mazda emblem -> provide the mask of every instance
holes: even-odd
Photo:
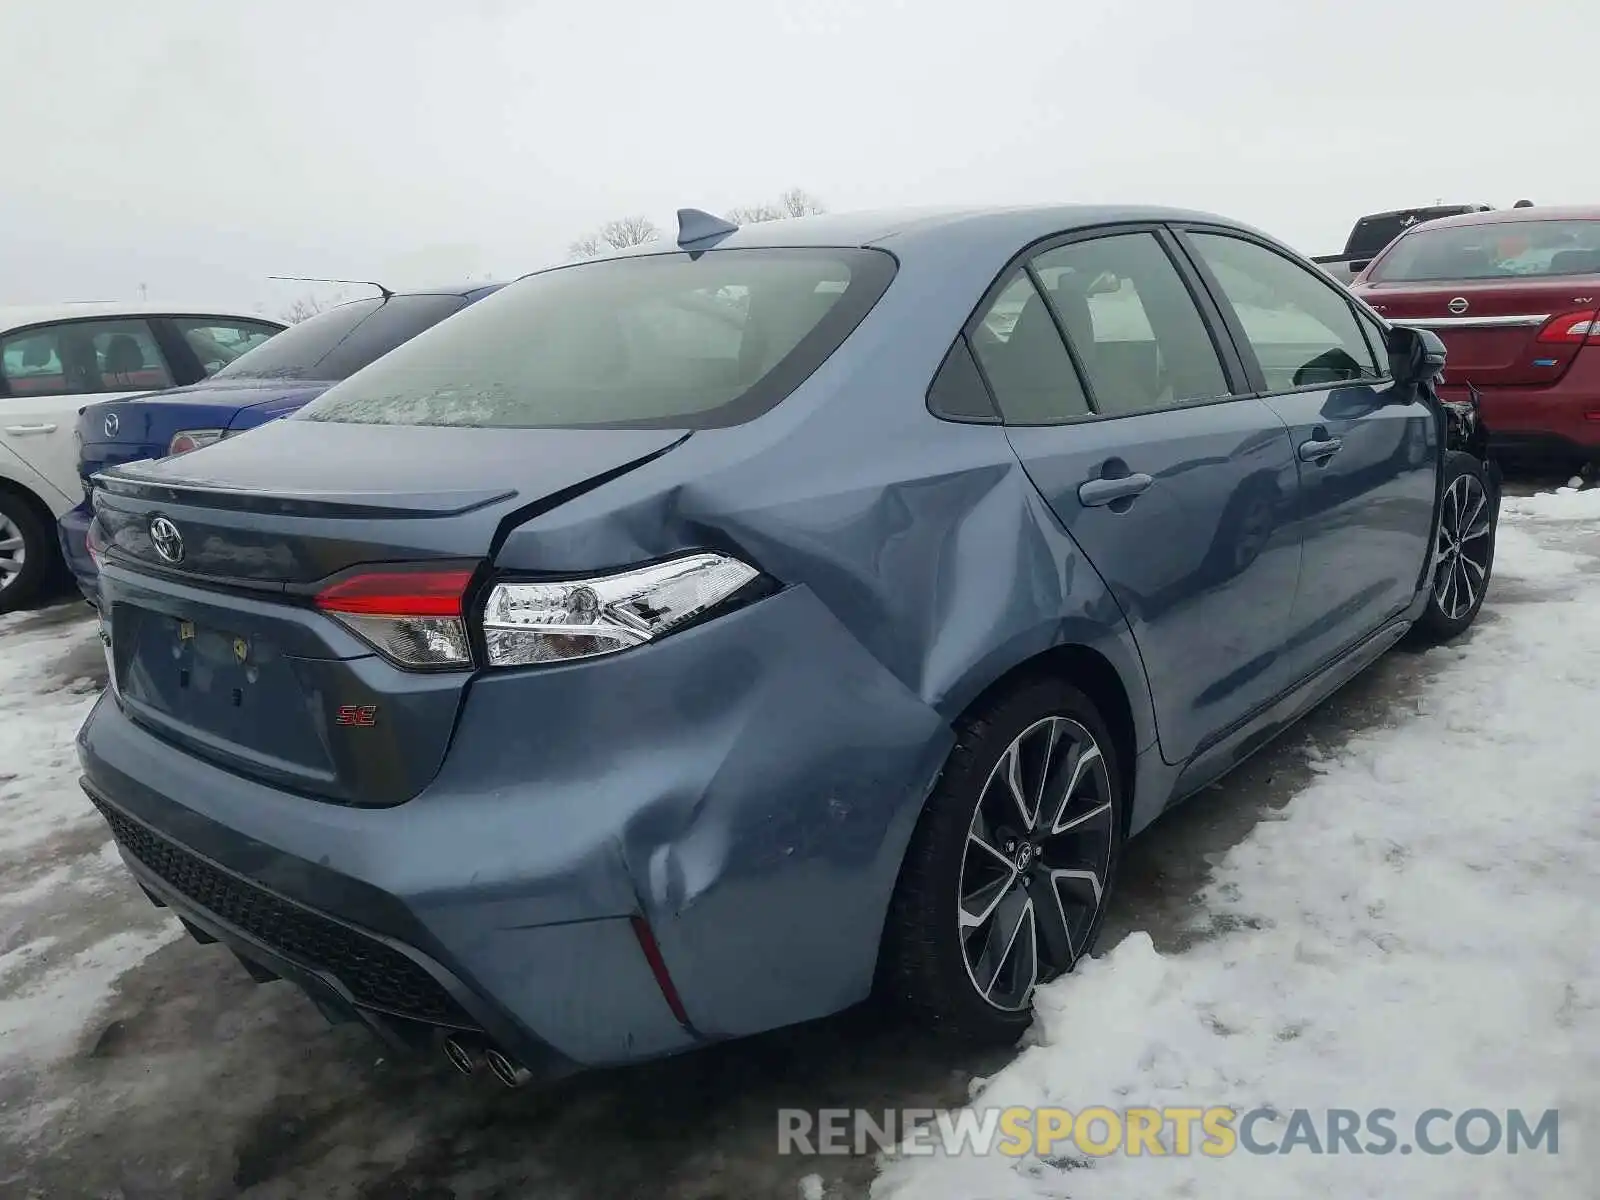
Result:
[[[118,434],[120,426],[120,421],[118,415],[114,412],[107,414],[104,419],[103,426],[105,435],[109,438],[115,438]]]
[[[1450,300],[1447,307],[1452,314],[1460,314],[1467,311],[1469,304],[1466,298],[1458,296]]]
[[[156,516],[151,519],[148,527],[150,539],[155,550],[161,559],[170,564],[180,563],[184,556],[184,547],[181,535],[174,523],[164,516]]]

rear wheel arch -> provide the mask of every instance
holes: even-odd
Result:
[[[44,499],[26,485],[0,474],[0,491],[17,497],[30,506],[41,521],[48,527],[52,527],[55,523],[54,513]]]
[[[1095,705],[1110,730],[1122,781],[1129,802],[1124,808],[1125,820],[1131,810],[1140,740],[1129,687],[1112,661],[1096,649],[1078,642],[1057,645],[1013,665],[980,691],[963,709],[956,723],[994,703],[1000,697],[1040,678],[1056,678],[1078,689]]]
[[[36,553],[13,586],[0,601],[0,613],[31,603],[54,576],[59,575],[63,564],[56,529],[56,519],[49,505],[29,487],[8,477],[0,476],[0,499],[7,501],[6,507],[18,509],[19,523],[27,527],[30,517],[33,528],[23,528],[23,536],[38,542],[30,550]]]
[[[1073,852],[1063,862],[1048,858],[1056,841],[1089,835],[1066,831],[1095,818],[1091,811],[1051,835],[1024,811],[1022,833],[993,824],[993,833],[1040,844],[1033,857],[1017,857],[1011,880],[1022,879],[1029,905],[1043,904],[1035,887],[1047,886],[1061,913],[1066,961],[1058,957],[1038,979],[1053,978],[1092,951],[1113,888],[1120,849],[1129,829],[1138,736],[1128,689],[1109,657],[1084,644],[1054,646],[1013,666],[975,696],[954,722],[957,738],[935,784],[921,806],[910,841],[903,849],[879,941],[874,990],[888,1003],[905,1005],[944,1032],[988,1042],[1012,1042],[1030,1020],[1028,1005],[997,1014],[975,1000],[971,988],[982,990],[969,957],[964,968],[952,967],[971,951],[962,937],[947,941],[953,913],[962,906],[975,822],[973,803],[983,812],[992,756],[1007,739],[1027,737],[1042,725],[1060,726],[1077,730],[1077,739],[1099,747],[1105,760],[1095,792],[1110,838],[1094,856],[1099,865],[1080,869]],[[1087,876],[1090,869],[1095,877],[1088,926],[1070,934],[1058,876]],[[1045,958],[1032,917],[1023,914],[1015,928],[1027,930],[1033,949],[1027,960],[1037,972]],[[1011,956],[1009,941],[994,976]],[[1047,775],[1038,784],[1041,812]]]

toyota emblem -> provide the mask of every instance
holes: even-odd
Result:
[[[156,516],[151,519],[148,526],[150,539],[154,548],[161,559],[170,564],[180,563],[184,556],[184,546],[180,532],[171,520],[163,516]]]
[[[1460,314],[1467,311],[1469,304],[1466,298],[1458,296],[1450,300],[1447,307],[1452,314]]]
[[[104,419],[103,426],[105,435],[109,438],[115,438],[118,434],[120,426],[120,421],[118,416],[114,411],[106,415]]]

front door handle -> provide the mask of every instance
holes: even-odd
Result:
[[[38,423],[40,424],[18,425],[5,427],[5,433],[15,436],[24,436],[36,434],[47,434],[55,432],[58,424],[52,423]]]
[[[1314,439],[1302,442],[1298,448],[1299,457],[1303,462],[1323,462],[1339,451],[1343,444],[1342,439],[1337,437],[1322,439]]]
[[[1154,481],[1150,474],[1135,473],[1117,477],[1092,479],[1081,484],[1078,493],[1080,503],[1087,507],[1105,506],[1121,500],[1134,498],[1150,488]]]

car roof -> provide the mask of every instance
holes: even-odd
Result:
[[[1424,212],[1439,212],[1453,215],[1464,213],[1493,211],[1491,206],[1481,204],[1453,203],[1443,204],[1419,205],[1365,214],[1357,220],[1359,222],[1389,218]]]
[[[481,281],[444,285],[421,288],[408,288],[395,290],[395,295],[439,295],[470,296],[475,294],[491,292],[505,286],[503,281]]]
[[[935,243],[954,249],[1012,242],[1017,248],[1054,234],[1116,223],[1195,222],[1251,229],[1238,221],[1203,212],[1166,207],[1121,205],[1041,205],[998,207],[903,208],[817,215],[747,224],[708,245],[717,249],[768,247],[857,247],[878,246],[892,250]],[[617,257],[678,252],[674,231],[668,231],[660,239],[600,257]]]
[[[1570,220],[1600,220],[1600,205],[1574,206],[1535,206],[1468,213],[1435,219],[1415,226],[1409,233],[1417,230],[1514,222]]]
[[[270,323],[283,326],[286,322],[260,313],[244,312],[230,305],[204,305],[140,302],[90,301],[40,305],[0,306],[0,331],[7,331],[38,324],[79,319],[104,319],[164,315],[202,316]]]

